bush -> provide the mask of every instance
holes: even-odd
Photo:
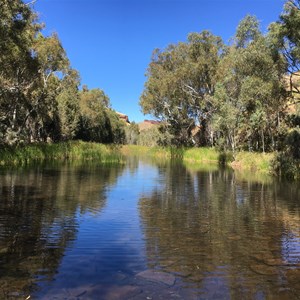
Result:
[[[234,156],[233,152],[229,151],[223,151],[221,152],[220,152],[218,161],[220,166],[225,166],[234,161]]]
[[[300,178],[300,159],[296,159],[291,156],[288,152],[279,152],[275,157],[272,164],[273,168],[273,173],[277,176],[290,179],[296,179]]]
[[[166,133],[161,132],[160,128],[156,126],[146,130],[142,130],[140,133],[138,141],[138,145],[151,147],[160,146],[170,145],[169,138],[168,134]]]
[[[48,144],[35,144],[24,146],[5,146],[0,149],[0,165],[24,165],[35,162],[59,160],[82,161],[92,161],[106,163],[123,162],[123,158],[117,145],[105,145],[96,143],[77,141],[72,142],[68,142]]]
[[[288,133],[286,140],[289,154],[295,159],[300,159],[300,130],[298,127],[293,129]]]

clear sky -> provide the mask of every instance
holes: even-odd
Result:
[[[232,37],[239,22],[247,14],[256,15],[261,22],[263,31],[267,29],[269,23],[277,20],[279,15],[283,8],[284,0],[36,0],[35,9],[39,12],[40,18],[46,25],[46,34],[56,32],[61,40],[73,67],[80,72],[82,84],[86,84],[90,89],[100,87],[109,96],[114,109],[128,115],[130,120],[138,122],[151,116],[143,116],[138,103],[146,79],[145,74],[150,60],[152,51],[156,48],[165,48],[168,44],[186,40],[187,34],[191,32],[199,32],[203,30],[210,30],[213,34],[221,36],[226,43]]]

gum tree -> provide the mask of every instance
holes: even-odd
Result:
[[[214,93],[218,66],[223,48],[222,40],[207,31],[199,33],[193,33],[188,36],[187,42],[174,45],[170,45],[164,50],[156,49],[153,53],[152,58],[147,71],[147,79],[143,93],[140,99],[140,104],[144,113],[148,113],[163,121],[166,126],[166,131],[173,136],[172,143],[176,145],[185,145],[190,143],[192,129],[197,124],[203,127],[205,133],[211,118],[211,115],[214,109],[212,105],[211,98]]]
[[[280,126],[285,105],[284,70],[284,63],[283,59],[273,47],[268,36],[263,36],[259,29],[259,24],[256,18],[251,16],[246,16],[238,26],[233,45],[229,49],[227,53],[223,59],[219,69],[220,74],[214,98],[214,101],[217,111],[214,117],[214,126],[219,135],[219,140],[224,148],[228,147],[234,151],[238,148],[259,151],[273,150],[277,148],[280,131]]]

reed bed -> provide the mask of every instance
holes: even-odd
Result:
[[[172,147],[152,147],[132,145],[126,145],[122,147],[121,152],[125,155],[148,156],[157,156],[169,158],[176,158],[189,161],[204,162],[214,162],[218,163],[219,153],[213,148],[190,148],[178,147],[180,148]]]
[[[74,141],[70,142],[66,142],[54,144],[35,144],[24,146],[20,146],[10,147],[8,146],[0,148],[0,165],[22,165],[35,162],[61,160],[67,160],[71,161],[76,160],[84,161],[91,160],[103,163],[119,163],[124,161],[118,146],[78,141]]]
[[[247,152],[241,151],[243,152],[238,152],[235,157],[235,159],[231,164],[231,166],[235,169],[246,170],[250,171],[268,173],[272,173],[273,171],[273,162],[275,157],[275,153],[261,153]]]
[[[24,146],[19,146],[11,147],[7,146],[0,148],[0,165],[23,165],[36,162],[49,161],[91,161],[101,163],[125,163],[125,156],[143,156],[167,159],[179,159],[195,167],[205,164],[216,165],[221,164],[226,165],[238,170],[247,170],[268,173],[272,173],[272,164],[274,160],[274,154],[270,154],[243,152],[238,152],[233,160],[233,155],[218,152],[216,149],[207,147],[199,148],[152,147],[132,145],[117,146],[119,145],[106,145],[97,143],[77,141],[73,141],[54,144],[35,144]]]

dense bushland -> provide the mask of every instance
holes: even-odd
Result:
[[[9,145],[25,144],[49,141],[55,142],[71,140],[75,138],[80,138],[90,141],[110,143],[118,143],[123,141],[125,135],[123,126],[116,114],[111,108],[108,96],[100,89],[89,90],[86,86],[79,90],[80,83],[79,72],[73,69],[57,34],[45,37],[42,32],[43,26],[38,20],[37,15],[34,11],[32,5],[33,1],[27,4],[20,0],[2,0],[0,4],[0,144]]]

